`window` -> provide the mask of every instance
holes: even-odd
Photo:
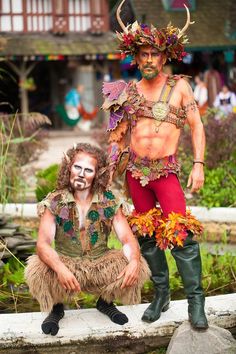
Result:
[[[68,10],[69,30],[71,32],[83,32],[91,28],[90,0],[69,0],[68,3]]]
[[[26,31],[31,32],[37,32],[48,31],[52,29],[52,0],[26,0]]]
[[[24,27],[23,6],[23,0],[1,0],[0,3],[1,16],[0,17],[0,30],[1,32],[14,31],[18,32],[23,31]]]
[[[195,0],[162,0],[163,5],[165,9],[165,10],[170,11],[185,11],[184,3],[190,10],[195,10],[196,4],[195,5]]]
[[[107,0],[0,0],[0,32],[39,32],[39,33],[51,31],[55,33],[80,32],[84,32],[88,31],[100,33],[108,28],[108,4]]]

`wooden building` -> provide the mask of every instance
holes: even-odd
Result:
[[[120,63],[120,55],[117,51],[114,31],[121,30],[116,20],[115,12],[120,1],[98,0],[0,0],[0,37],[7,42],[0,51],[0,67],[9,69],[15,76],[18,83],[1,82],[1,91],[6,95],[0,98],[4,101],[8,99],[15,109],[38,111],[45,113],[52,119],[55,127],[61,127],[60,119],[55,111],[55,107],[63,102],[64,96],[69,87],[76,85],[80,83],[84,85],[84,103],[87,110],[91,110],[95,105],[100,106],[102,102],[101,89],[103,79],[117,79],[121,77],[129,80],[130,70],[126,76],[127,62],[123,67]],[[170,22],[174,25],[182,28],[186,20],[186,15],[183,3],[187,4],[191,12],[191,19],[196,22],[188,30],[188,35],[190,42],[186,49],[190,54],[183,63],[170,63],[171,70],[175,73],[183,73],[193,76],[198,73],[206,71],[212,65],[221,71],[223,79],[231,82],[236,90],[235,50],[236,46],[236,2],[232,0],[169,0],[127,0],[123,6],[121,16],[125,24],[131,23],[136,19],[141,22],[161,27],[165,26]],[[115,5],[109,14],[109,2]]]
[[[7,42],[0,51],[1,67],[5,68],[15,75],[17,83],[1,82],[5,95],[4,100],[8,99],[15,109],[19,109],[23,112],[30,110],[42,111],[50,116],[56,127],[60,127],[60,120],[55,113],[55,107],[62,102],[66,91],[70,87],[81,83],[84,87],[84,104],[88,111],[96,105],[100,105],[102,100],[101,93],[102,82],[114,60],[118,60],[120,56],[115,47],[114,35],[109,29],[109,15],[108,0],[0,0],[0,37]],[[18,102],[18,90],[20,98]]]

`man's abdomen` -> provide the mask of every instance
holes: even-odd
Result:
[[[147,157],[150,159],[159,159],[170,155],[174,155],[177,149],[180,133],[180,129],[177,129],[173,124],[165,122],[160,122],[153,119],[145,118],[139,120],[136,126],[132,129],[130,147],[135,153],[141,157]]]

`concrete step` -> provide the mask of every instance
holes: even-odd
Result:
[[[236,223],[236,208],[229,208],[223,207],[207,209],[206,207],[202,207],[190,206],[190,209],[193,215],[197,217],[201,222],[205,222],[228,223]],[[37,203],[23,203],[25,204],[17,203],[10,203],[3,206],[0,203],[0,213],[4,212],[4,213],[15,216],[33,217],[37,217]]]
[[[148,324],[141,321],[141,317],[148,304],[143,304],[131,306],[120,306],[119,309],[127,315],[129,319],[128,323],[122,326],[117,325],[113,323],[104,315],[100,313],[95,309],[71,310],[66,311],[65,316],[60,323],[60,329],[58,333],[55,337],[43,334],[41,330],[41,324],[46,314],[36,313],[0,314],[0,353],[17,354],[33,353],[42,354],[47,354],[51,353],[58,354],[93,354],[112,353],[116,354],[121,353],[131,354],[136,353],[144,353],[165,346],[167,346],[176,328],[181,324],[188,319],[187,310],[187,300],[171,301],[169,310],[161,315],[160,319],[154,323]],[[206,298],[206,312],[210,325],[215,325],[230,330],[235,336],[236,332],[236,294],[226,294],[228,295],[215,296]]]

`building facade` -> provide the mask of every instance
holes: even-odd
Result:
[[[57,105],[62,104],[67,90],[80,84],[84,86],[83,98],[85,107],[89,112],[94,106],[98,106],[102,103],[101,90],[102,82],[114,60],[118,60],[120,56],[115,50],[114,36],[109,30],[109,9],[107,0],[0,0],[0,36],[5,42],[0,52],[0,66],[14,76],[17,85],[8,80],[3,83],[6,98],[2,97],[5,102],[7,97],[15,110],[19,109],[23,112],[33,111],[37,110],[48,115],[52,120],[55,127],[63,126],[56,112]]]

